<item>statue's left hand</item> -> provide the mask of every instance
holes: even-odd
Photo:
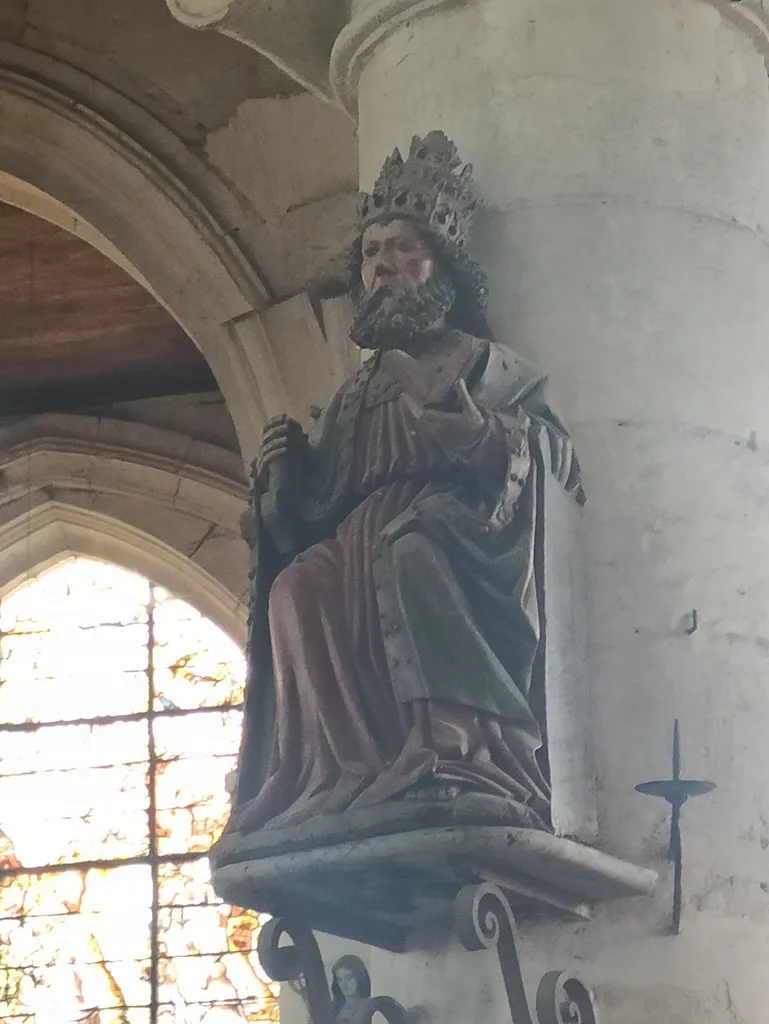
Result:
[[[403,399],[419,426],[445,449],[458,450],[471,448],[487,434],[489,429],[489,417],[483,413],[471,396],[464,379],[460,378],[453,386],[452,392],[459,406],[458,411],[447,411],[420,404],[414,396],[407,392],[403,393]]]

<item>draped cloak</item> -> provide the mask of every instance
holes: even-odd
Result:
[[[312,438],[292,499],[297,543],[294,555],[280,556],[258,515],[258,493],[255,497],[256,557],[253,573],[244,730],[232,827],[242,832],[293,824],[308,816],[376,805],[438,775],[508,799],[547,822],[549,796],[537,754],[543,742],[534,667],[542,629],[534,559],[541,513],[537,474],[551,471],[570,494],[582,501],[579,468],[568,433],[546,401],[546,379],[507,347],[450,331],[444,337],[445,358],[420,365],[399,353],[379,352],[335,395]],[[444,405],[461,376],[486,420],[486,429],[466,450],[422,430],[406,391],[424,404]]]

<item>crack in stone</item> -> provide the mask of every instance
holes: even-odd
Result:
[[[211,523],[201,538],[189,553],[187,557],[193,559],[195,556],[208,541],[216,534],[217,528],[216,524]]]
[[[737,1012],[734,1004],[730,985],[728,981],[724,979],[724,986],[726,1002],[726,1009],[732,1021],[736,1024],[743,1024],[743,1019]]]

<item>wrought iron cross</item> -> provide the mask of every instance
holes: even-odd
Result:
[[[672,761],[672,778],[668,780],[658,780],[640,784],[635,788],[639,793],[664,798],[672,807],[668,858],[674,863],[673,905],[672,918],[672,932],[676,935],[680,934],[681,924],[683,872],[683,851],[681,833],[681,808],[688,799],[712,792],[717,786],[712,782],[697,780],[688,780],[681,777],[680,733],[679,722],[677,718],[674,723]]]

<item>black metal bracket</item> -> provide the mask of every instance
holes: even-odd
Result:
[[[455,925],[462,944],[470,951],[496,948],[510,1008],[512,1024],[597,1024],[597,1013],[592,993],[581,981],[567,972],[551,971],[544,976],[539,984],[533,1014],[523,980],[519,955],[520,940],[514,915],[504,891],[490,882],[475,886],[467,886],[459,892],[455,906]]]
[[[273,918],[261,929],[257,950],[261,966],[273,980],[281,982],[302,982],[302,993],[308,1007],[312,1024],[334,1024],[336,1016],[332,998],[318,944],[312,931],[298,923],[284,918]],[[405,1009],[388,995],[361,999],[347,1018],[350,1024],[371,1024],[376,1014],[381,1014],[389,1024],[406,1024],[407,1018]],[[283,938],[291,939],[291,945],[280,945]]]
[[[491,883],[465,886],[458,894],[455,904],[455,927],[462,943],[469,952],[496,948],[509,1004],[512,1024],[597,1024],[597,1014],[592,994],[581,981],[567,972],[549,971],[539,983],[533,1011],[524,985],[519,956],[520,941],[514,914],[504,890]],[[311,930],[285,918],[272,918],[263,929],[259,937],[258,954],[262,967],[273,980],[284,982],[302,982],[301,989],[308,1007],[312,1024],[335,1024],[335,1011],[318,944]],[[389,1024],[406,1024],[408,1016],[403,1006],[390,996],[361,999],[350,1018],[351,1024],[370,1024],[379,1012]],[[286,937],[292,944],[280,944]]]

